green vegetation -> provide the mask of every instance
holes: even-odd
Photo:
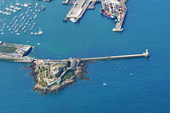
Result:
[[[50,79],[54,78],[52,77],[54,76],[50,75]]]
[[[46,71],[46,77],[48,77],[48,71]]]
[[[65,75],[62,79],[62,81],[63,81],[72,77],[73,76],[73,72],[72,72],[68,70]]]
[[[40,71],[40,75],[39,75],[41,79],[44,77],[43,73],[43,69],[45,68],[42,67],[38,70]]]

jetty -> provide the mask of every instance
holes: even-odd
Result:
[[[145,50],[147,51],[142,53],[144,54],[140,54],[126,55],[115,56],[101,57],[87,58],[83,58],[80,60],[87,60],[85,61],[90,60],[107,60],[116,59],[129,58],[143,57],[149,57],[148,49]]]
[[[147,48],[146,51],[141,54],[137,54],[127,55],[111,56],[101,57],[85,58],[77,58],[79,59],[73,58],[60,60],[56,60],[44,59],[37,59],[35,60],[36,64],[43,64],[54,63],[61,64],[61,65],[65,62],[71,61],[69,62],[74,62],[74,64],[75,66],[72,67],[77,67],[79,63],[81,61],[85,61],[100,60],[104,60],[119,59],[131,58],[144,57],[149,57],[149,53]],[[75,65],[77,64],[77,66]]]

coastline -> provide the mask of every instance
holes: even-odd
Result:
[[[84,81],[91,80],[86,76],[84,75],[88,73],[86,70],[88,67],[86,67],[89,62],[87,61],[82,61],[81,63],[81,67],[80,65],[79,70],[77,70],[73,69],[72,72],[73,72],[73,76],[71,78],[67,79],[60,84],[59,85],[57,84],[52,85],[48,86],[44,86],[41,84],[40,83],[39,77],[39,73],[38,69],[36,65],[36,63],[29,63],[30,65],[26,67],[21,67],[25,70],[28,69],[28,68],[32,70],[30,74],[32,77],[33,75],[34,81],[35,82],[36,82],[35,86],[33,87],[32,91],[39,91],[41,95],[42,94],[53,93],[58,92],[62,90],[67,87],[76,83],[77,79],[86,80]]]

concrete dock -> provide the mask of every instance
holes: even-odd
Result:
[[[120,3],[122,7],[122,14],[119,14],[119,21],[116,22],[116,25],[114,29],[113,27],[113,31],[123,31],[122,25],[123,25],[126,14],[127,10],[127,8],[124,1],[122,1],[124,0],[120,1]]]
[[[15,52],[11,53],[8,53],[0,52],[0,59],[5,60],[10,60],[16,62],[30,62],[34,61],[34,59],[30,57],[26,56],[32,49],[33,48],[35,48],[29,45],[15,44],[8,43],[0,41],[0,46],[8,47],[11,48],[9,47],[14,47],[16,48]]]

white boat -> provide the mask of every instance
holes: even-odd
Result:
[[[25,34],[27,32],[27,28],[24,32]]]
[[[16,0],[16,5],[19,6],[20,6],[20,3],[19,5],[18,0]]]
[[[39,28],[39,32],[36,34],[41,35],[42,35],[43,31],[42,33],[41,28]]]
[[[40,45],[40,43],[37,43],[37,45]]]
[[[3,13],[3,11],[0,11],[0,13]]]
[[[20,35],[20,33],[15,33],[18,35]]]
[[[32,31],[30,34],[34,34]]]
[[[25,5],[24,3],[24,7],[28,7],[28,6],[27,2]]]
[[[5,33],[2,32],[1,34],[3,35]]]
[[[71,18],[69,20],[74,23],[77,23],[77,19]]]
[[[13,12],[17,12],[17,10],[13,10]]]
[[[107,85],[104,80],[103,84],[104,86]]]
[[[14,7],[11,2],[10,8],[14,8]]]
[[[40,12],[42,10],[37,11]]]

